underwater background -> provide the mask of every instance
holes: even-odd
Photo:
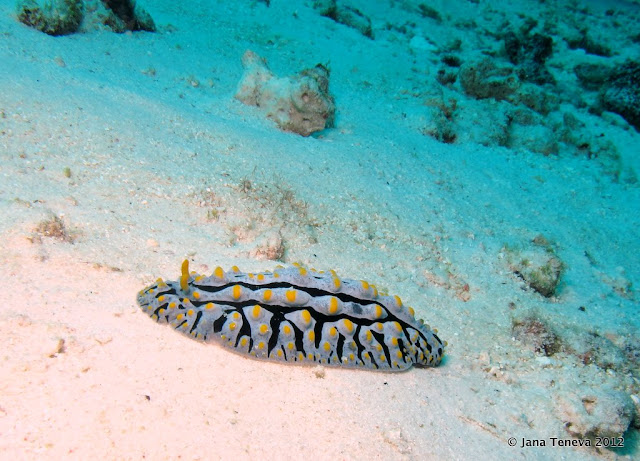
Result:
[[[317,459],[638,459],[640,447],[640,314],[637,289],[640,278],[640,3],[632,1],[338,0],[319,1],[247,0],[236,1],[0,0],[0,266],[4,301],[0,306],[0,336],[5,344],[0,375],[0,459],[160,459],[293,459],[313,453]],[[255,360],[154,325],[135,302],[138,292],[158,279],[178,281],[185,258],[196,273],[211,274],[219,267],[257,273],[296,263],[375,284],[381,292],[397,295],[448,344],[440,365],[394,373],[309,362],[310,366]]]

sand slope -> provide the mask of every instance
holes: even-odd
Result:
[[[144,459],[292,459],[313,454],[316,459],[513,459],[611,459],[638,456],[638,430],[628,430],[625,448],[615,451],[564,447],[520,448],[522,439],[571,438],[565,427],[574,400],[594,397],[604,402],[614,389],[638,398],[638,312],[637,300],[640,199],[636,183],[613,178],[602,164],[570,155],[551,156],[471,143],[445,144],[422,133],[437,57],[412,51],[404,38],[381,32],[374,42],[319,15],[303,4],[234,2],[156,2],[147,6],[160,32],[117,35],[104,30],[54,39],[17,23],[11,0],[0,2],[0,267],[4,300],[0,308],[0,334],[5,343],[0,383],[0,457],[7,459]],[[451,344],[441,367],[391,374],[263,363],[196,342],[154,323],[135,306],[135,293],[157,277],[176,278],[185,256],[200,273],[235,264],[248,271],[271,269],[280,262],[258,259],[261,247],[275,239],[284,242],[285,262],[298,261],[350,277],[366,279],[401,297]],[[240,58],[247,47],[267,57],[274,71],[284,76],[329,60],[338,111],[337,127],[310,139],[280,131],[257,111],[232,99],[242,72]],[[540,233],[567,267],[556,296],[547,299],[527,287],[507,263],[511,249],[523,252]],[[569,106],[587,125],[587,130],[615,140],[626,175],[638,166],[639,133]],[[532,316],[547,323],[560,338],[561,350],[549,358],[513,336],[513,322]],[[367,2],[353,2],[370,16],[378,32],[386,20],[398,25],[412,17],[408,2],[367,8]],[[65,225],[66,240],[42,235],[37,226],[57,215]],[[437,44],[465,33],[465,28],[424,25]],[[523,2],[502,13],[510,17],[541,6]],[[488,14],[477,19],[497,27],[499,20]],[[442,9],[455,18],[476,13]],[[460,104],[474,105],[472,99],[458,94]],[[603,412],[600,423],[620,416]],[[508,437],[517,437],[518,447],[509,447]],[[573,50],[554,58],[568,61]],[[472,58],[472,45],[461,53]],[[483,34],[469,34],[469,44]]]

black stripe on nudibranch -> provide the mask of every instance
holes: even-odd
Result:
[[[157,321],[169,323],[176,329],[196,339],[212,341],[259,358],[288,362],[314,363],[395,371],[407,369],[412,366],[436,366],[441,362],[445,345],[429,327],[414,317],[413,309],[404,306],[399,298],[378,293],[375,286],[363,281],[339,279],[335,272],[320,272],[297,265],[259,274],[242,273],[235,266],[228,274],[218,267],[211,276],[190,273],[186,260],[182,266],[182,275],[177,281],[167,282],[160,280],[140,292],[137,297],[141,308]]]
[[[198,310],[195,315],[196,315],[195,321],[194,319],[190,332],[189,330],[190,333],[196,330],[197,326],[201,319],[203,314],[201,310]]]
[[[220,333],[220,330],[221,332],[223,326],[227,319],[227,317],[223,315],[215,320],[213,323],[213,332],[216,333]]]
[[[285,319],[283,313],[276,311],[273,315],[270,321],[270,327],[272,332],[279,332],[281,324]],[[267,352],[269,356],[275,348],[279,345],[279,338],[277,334],[272,334],[269,339],[268,344],[268,350]]]

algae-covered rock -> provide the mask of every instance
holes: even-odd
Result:
[[[434,122],[447,122],[434,125],[440,129],[447,128],[446,133],[452,131],[455,135],[455,143],[466,143],[471,142],[489,146],[507,146],[510,141],[509,133],[512,117],[512,106],[505,101],[483,100],[485,101],[472,101],[465,104],[458,104],[455,111],[448,116],[450,112],[446,108],[452,105],[444,105],[445,110],[440,110],[441,114],[433,112],[439,106],[427,108],[431,110],[430,122],[433,126]],[[422,133],[434,135],[424,128]],[[439,140],[443,136],[434,136]]]
[[[557,97],[552,91],[548,91],[541,86],[530,83],[525,83],[508,99],[515,104],[520,103],[541,114],[546,115],[559,108],[559,102]]]
[[[518,115],[520,111],[512,111],[511,115],[513,118],[508,129],[508,140],[506,144],[507,147],[521,151],[526,150],[547,156],[552,155],[557,155],[559,151],[559,146],[553,129],[541,123],[520,123]]]
[[[550,36],[537,33],[518,33],[511,31],[505,34],[504,41],[506,54],[511,62],[518,66],[518,74],[521,79],[539,84],[548,83],[553,83],[554,79],[545,66],[545,61],[551,56],[553,41]]]
[[[343,3],[336,0],[316,0],[312,6],[322,15],[329,18],[338,23],[354,28],[367,37],[373,39],[373,33],[370,19],[357,9]]]
[[[244,74],[239,84],[235,97],[245,104],[257,106],[266,113],[267,117],[276,122],[280,128],[306,136],[329,127],[333,126],[335,107],[333,98],[329,92],[329,70],[324,66],[318,63],[314,68],[306,69],[290,77],[277,77],[269,69],[266,60],[251,51],[246,51],[243,57]]]
[[[607,82],[611,75],[612,69],[607,65],[599,63],[582,63],[575,66],[573,70],[581,85],[585,88],[591,90],[596,90],[601,88]]]
[[[155,25],[153,19],[137,2],[130,0],[56,0],[49,1],[40,0],[20,0],[18,4],[18,18],[22,23],[53,36],[73,34],[79,31],[85,31],[106,26],[110,30],[120,33],[128,31],[155,31]]]
[[[551,356],[560,351],[561,347],[561,342],[558,336],[547,322],[535,316],[531,315],[524,318],[512,320],[512,334],[514,339],[518,341],[524,346],[533,349],[534,352],[543,354],[546,356]]]
[[[558,412],[565,424],[566,430],[575,437],[581,438],[612,437],[621,437],[627,430],[634,416],[635,406],[630,396],[623,392],[608,388],[593,388],[591,389],[583,389],[578,392],[564,393],[559,396],[558,403]]]
[[[502,100],[506,99],[516,91],[520,85],[520,81],[514,71],[514,68],[509,66],[497,66],[492,60],[487,58],[481,61],[465,64],[460,68],[459,79],[462,87],[467,94],[475,98],[480,99],[493,98],[497,100]]]
[[[562,272],[563,266],[560,260],[554,257],[550,257],[541,264],[536,264],[522,260],[517,264],[515,269],[534,290],[546,297],[554,295]]]
[[[115,32],[134,31],[148,31],[152,32],[156,30],[155,24],[148,12],[133,0],[102,0],[103,3],[112,13],[109,18],[111,22],[109,24]]]
[[[570,49],[583,49],[586,53],[604,57],[609,57],[613,55],[610,45],[606,41],[604,35],[600,35],[598,32],[588,31],[585,27],[565,38]]]
[[[545,243],[541,244],[541,239],[539,235],[533,241],[531,246],[527,248],[518,250],[512,249],[506,249],[506,254],[509,267],[513,272],[524,280],[528,286],[545,297],[550,297],[555,294],[564,268],[564,264],[555,254],[551,246]]]
[[[632,61],[628,61],[623,65],[614,71],[607,84],[603,89],[601,95],[602,104],[605,109],[619,114],[630,124],[640,131],[640,62]]]
[[[17,5],[17,13],[19,21],[25,24],[49,35],[56,36],[66,35],[74,33],[78,30],[82,22],[84,13],[84,8],[82,0],[54,0],[50,1],[32,0],[20,0]]]

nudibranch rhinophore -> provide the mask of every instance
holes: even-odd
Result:
[[[329,365],[387,371],[402,371],[414,366],[436,366],[441,363],[446,345],[429,326],[416,319],[412,307],[404,307],[400,298],[379,293],[374,285],[362,280],[340,279],[334,271],[317,271],[297,264],[286,268],[280,266],[272,272],[244,273],[234,266],[227,272],[218,266],[210,276],[189,272],[189,263],[186,259],[182,265],[182,273],[178,281],[158,281],[138,293],[138,303],[143,310],[159,323],[169,323],[174,329],[201,341],[219,343],[236,351],[261,359],[292,363]]]

